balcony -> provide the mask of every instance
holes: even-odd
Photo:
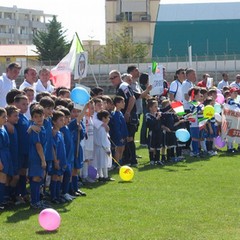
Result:
[[[18,34],[18,40],[28,40],[30,38],[29,34]]]
[[[0,32],[0,38],[3,39],[11,39],[12,37],[13,35],[14,37],[14,34],[8,33]]]
[[[151,21],[151,16],[149,14],[143,13],[137,13],[128,12],[124,13],[120,13],[119,15],[116,15],[116,21],[119,22],[125,21],[130,22],[147,22]]]
[[[46,28],[46,24],[38,21],[33,21],[32,24],[33,29],[34,28],[41,29],[45,29]]]
[[[0,25],[15,26],[16,24],[16,20],[8,19],[6,19],[0,18]]]
[[[19,20],[19,24],[17,25],[24,27],[29,27],[29,21],[27,20]]]

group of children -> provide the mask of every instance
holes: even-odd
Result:
[[[82,110],[77,109],[70,99],[70,91],[65,88],[58,89],[56,93],[57,97],[48,93],[40,93],[34,96],[34,90],[28,87],[22,91],[14,89],[7,94],[6,99],[8,105],[4,108],[0,108],[0,209],[4,209],[7,201],[11,200],[18,204],[30,201],[31,208],[42,209],[49,207],[49,203],[43,200],[42,196],[48,195],[52,204],[70,202],[77,196],[87,196],[79,188],[78,180],[80,175],[83,182],[95,182],[88,174],[89,165],[97,170],[97,178],[99,182],[114,181],[108,174],[110,169],[123,163],[125,145],[128,140],[128,130],[122,111],[125,106],[124,98],[116,95],[113,99],[106,95],[94,97],[86,104]],[[217,95],[217,89],[213,88],[209,89],[194,87],[189,90],[190,102],[190,113],[180,117],[174,112],[169,99],[162,100],[160,104],[155,98],[148,98],[147,103],[147,111],[145,118],[148,131],[148,140],[149,160],[151,165],[164,165],[166,161],[176,162],[184,159],[182,151],[186,144],[178,140],[175,134],[178,129],[187,128],[191,136],[191,151],[190,156],[197,157],[204,155],[213,156],[217,154],[214,148],[213,140],[221,130],[220,123],[214,117],[206,121],[204,125],[200,126],[200,121],[203,117],[204,106],[210,105],[214,106]],[[236,89],[224,89],[223,94],[228,104],[235,104]],[[27,190],[28,182],[30,187],[30,198]],[[229,144],[228,150],[234,151]]]
[[[171,105],[171,101],[168,99],[163,100],[160,104],[154,97],[147,100],[147,107],[148,111],[145,116],[147,128],[148,128],[148,139],[149,159],[151,165],[163,165],[167,162],[177,162],[184,159],[183,150],[188,153],[191,157],[200,157],[213,156],[217,155],[217,150],[214,144],[214,138],[221,135],[221,122],[213,117],[207,120],[204,115],[204,107],[211,105],[213,107],[217,104],[216,100],[218,96],[218,90],[214,87],[209,89],[197,87],[193,87],[188,92],[190,99],[190,113],[186,114],[183,116],[178,116]],[[225,103],[232,105],[240,106],[236,101],[238,94],[238,89],[225,87],[220,94],[225,97]],[[187,129],[190,134],[190,149],[187,148],[187,143],[178,140],[175,133],[179,129]],[[239,151],[233,148],[233,143],[229,141],[227,147],[227,152],[232,153]]]
[[[48,207],[52,204],[62,203],[71,201],[77,196],[87,196],[84,192],[79,189],[79,176],[83,182],[94,182],[95,179],[88,177],[88,170],[89,166],[94,167],[97,171],[97,179],[102,182],[111,181],[115,181],[107,174],[112,165],[112,143],[109,136],[110,129],[109,126],[110,116],[113,114],[114,121],[112,123],[118,131],[114,131],[114,139],[116,151],[114,153],[116,163],[121,159],[127,137],[127,130],[125,125],[122,127],[124,120],[121,110],[124,106],[124,99],[121,97],[116,97],[114,103],[110,97],[94,98],[87,103],[82,110],[77,109],[72,101],[69,99],[70,91],[64,88],[57,92],[58,97],[45,93],[40,93],[35,96],[35,101],[29,100],[27,92],[33,90],[29,88],[25,92],[14,89],[6,96],[8,105],[4,108],[0,108],[0,209],[4,209],[9,203],[21,204],[30,201],[31,208],[38,209],[43,209]],[[112,114],[113,104],[116,104],[116,111]],[[43,200],[44,196],[48,196],[50,201]],[[30,196],[27,190],[28,182],[30,187]],[[30,114],[30,119],[25,115],[28,111]]]

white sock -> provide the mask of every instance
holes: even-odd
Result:
[[[83,178],[87,178],[88,176],[88,162],[84,161],[83,164],[82,172],[82,176]]]
[[[108,169],[106,168],[104,168],[102,169],[104,178],[108,178]]]
[[[207,151],[205,139],[204,141],[200,141],[201,148],[205,153]]]
[[[97,168],[97,171],[99,178],[103,178],[103,173],[102,168]]]

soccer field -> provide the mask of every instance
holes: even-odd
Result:
[[[8,240],[23,239],[80,239],[101,240],[106,239],[111,240],[134,239],[169,239],[184,240],[205,239],[209,240],[226,239],[232,240],[240,238],[239,208],[240,154],[228,155],[224,151],[220,151],[218,156],[209,158],[193,158],[187,157],[186,161],[164,166],[149,166],[147,148],[140,148],[137,141],[137,153],[142,156],[138,168],[133,168],[135,174],[132,182],[122,182],[116,170],[112,172],[112,176],[117,181],[105,183],[96,183],[85,185],[82,189],[87,193],[87,197],[79,197],[69,204],[56,205],[52,206],[61,214],[61,224],[59,230],[52,232],[45,232],[38,223],[38,217],[39,211],[29,209],[29,206],[17,206],[0,213],[0,224],[1,228],[0,239]],[[139,140],[138,134],[135,140]]]

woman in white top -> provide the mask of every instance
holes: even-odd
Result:
[[[43,92],[47,92],[52,93],[54,91],[54,87],[55,86],[51,85],[50,78],[50,70],[46,68],[42,68],[39,72],[39,78],[36,84],[36,87],[35,88],[37,93]]]

